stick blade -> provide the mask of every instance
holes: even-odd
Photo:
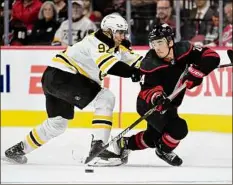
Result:
[[[231,63],[233,63],[233,50],[227,50],[227,54],[229,58]]]
[[[85,159],[84,164],[87,164],[94,158],[89,156]]]

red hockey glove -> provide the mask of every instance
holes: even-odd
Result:
[[[202,83],[203,79],[203,78],[205,75],[204,73],[197,69],[193,66],[190,66],[188,69],[188,73],[183,77],[182,82],[182,83],[186,82],[187,84],[187,88],[190,89],[194,88],[194,87],[198,86]]]
[[[168,99],[166,94],[164,93],[166,92],[161,91],[157,91],[152,95],[151,99],[151,103],[155,106],[157,105],[156,110],[160,112],[168,109],[172,106],[171,105],[170,103],[171,103],[170,99]]]

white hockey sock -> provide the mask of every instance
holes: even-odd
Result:
[[[107,143],[110,136],[111,129],[112,125],[112,116],[98,115],[94,115],[93,121],[92,122],[92,126],[93,130],[94,140],[101,140],[105,143]]]
[[[38,148],[44,144],[51,139],[63,133],[66,129],[68,124],[68,120],[65,119],[60,116],[52,118],[49,118],[42,123],[42,124],[32,129],[28,135],[26,137],[24,141],[24,148],[25,146],[24,152],[27,153],[28,153]]]

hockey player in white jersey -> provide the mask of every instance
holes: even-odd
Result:
[[[32,129],[28,135],[22,141],[5,151],[5,155],[9,159],[19,163],[26,163],[27,159],[25,155],[40,147],[51,139],[60,135],[66,130],[69,120],[73,119],[74,115],[74,106],[83,109],[92,101],[95,110],[92,122],[93,132],[93,141],[92,139],[90,154],[106,144],[109,138],[112,125],[112,119],[115,102],[115,98],[112,92],[108,89],[101,87],[101,82],[107,74],[128,78],[132,78],[133,83],[139,81],[139,70],[137,67],[143,57],[134,53],[130,47],[130,42],[125,39],[125,34],[127,33],[128,25],[125,19],[118,14],[110,14],[103,18],[101,25],[101,29],[87,36],[81,41],[68,48],[64,51],[56,54],[42,76],[42,85],[46,100],[46,107],[48,118],[40,125]],[[98,156],[98,157],[108,165],[115,164],[121,164],[121,157],[112,152],[106,150]],[[114,160],[114,163],[109,162]]]
[[[96,31],[97,29],[96,25],[88,18],[83,14],[84,10],[84,5],[82,0],[72,0],[72,26],[72,45],[81,40],[85,37],[88,33]],[[56,32],[53,40],[52,45],[59,45],[68,46],[69,26],[69,20],[64,20],[66,21],[62,22],[60,26]]]

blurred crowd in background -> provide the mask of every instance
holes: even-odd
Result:
[[[131,30],[129,37],[133,45],[148,45],[148,41],[147,36],[155,24],[162,23],[166,23],[173,27],[175,32],[177,28],[176,23],[177,16],[175,9],[179,2],[180,7],[179,18],[180,22],[179,26],[180,36],[180,40],[189,40],[194,43],[202,45],[219,46],[219,37],[223,46],[232,47],[232,0],[225,0],[221,3],[223,19],[222,24],[219,23],[219,11],[220,9],[219,0],[69,0],[73,3],[71,12],[72,18],[72,44],[77,42],[100,27],[100,23],[103,17],[110,13],[117,12],[126,17],[127,13],[130,13],[130,20],[128,20]],[[0,12],[1,30],[0,28],[1,45],[4,45],[4,38],[7,37],[10,45],[60,45],[65,46],[69,44],[68,0],[8,0],[9,11],[4,10],[5,5],[4,0],[0,0]],[[4,15],[9,15],[9,33],[4,35]],[[222,32],[218,32],[220,27],[222,27]]]

